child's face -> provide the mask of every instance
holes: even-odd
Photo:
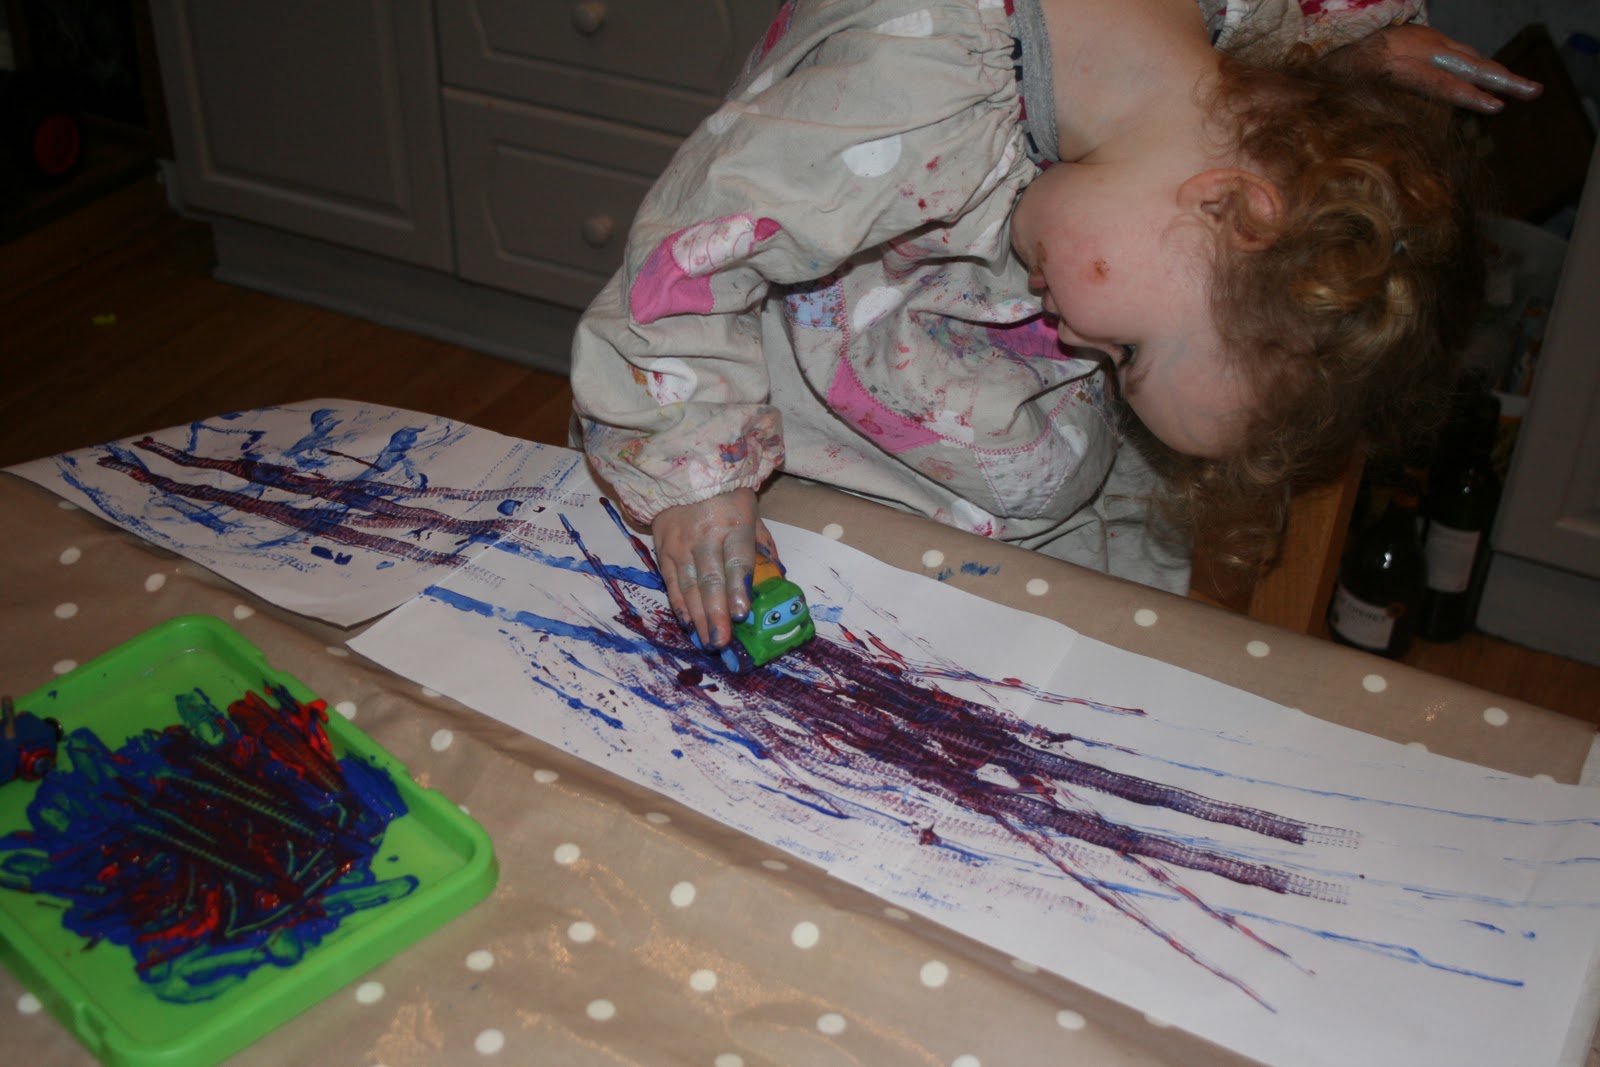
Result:
[[[1153,434],[1181,454],[1215,458],[1228,453],[1238,440],[1240,417],[1248,411],[1249,391],[1224,357],[1210,314],[1206,274],[1213,229],[1178,204],[1175,183],[1133,168],[1065,163],[1049,167],[1024,190],[1012,219],[1012,246],[1030,268],[1030,286],[1040,294],[1046,312],[1055,316],[1063,344],[1100,349],[1112,358],[1125,400]]]

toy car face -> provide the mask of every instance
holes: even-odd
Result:
[[[802,591],[797,584],[781,577],[769,578],[754,588],[750,616],[733,627],[735,640],[742,645],[753,666],[762,666],[815,636],[815,627]]]

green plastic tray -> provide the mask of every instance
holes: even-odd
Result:
[[[264,965],[208,1001],[182,1004],[161,1000],[135,973],[133,955],[119,944],[90,944],[62,924],[60,905],[52,898],[0,888],[0,959],[101,1062],[119,1067],[204,1067],[236,1052],[474,905],[492,890],[498,871],[490,839],[480,826],[443,795],[415,785],[405,767],[340,715],[329,715],[326,730],[337,756],[356,754],[389,772],[409,810],[387,826],[380,852],[383,876],[414,875],[420,884],[408,897],[348,915],[336,930],[289,967]],[[179,723],[174,695],[199,687],[221,707],[268,684],[282,685],[304,703],[316,697],[293,677],[271,668],[262,653],[218,618],[196,615],[173,619],[81,666],[17,702],[17,709],[57,719],[67,733],[87,726],[112,750],[143,730]],[[0,788],[0,836],[28,827],[27,806],[39,784],[18,779]],[[71,769],[63,748],[62,769]]]

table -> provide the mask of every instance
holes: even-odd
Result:
[[[484,903],[236,1056],[234,1064],[457,1064],[491,1060],[561,1064],[833,1065],[1182,1064],[1241,1064],[1242,1058],[901,911],[659,796],[635,787],[364,661],[343,646],[352,632],[283,611],[10,475],[0,474],[0,509],[9,530],[0,569],[0,674],[6,692],[24,693],[167,618],[196,611],[221,617],[404,762],[417,780],[464,805],[493,836],[502,869],[498,886]],[[977,595],[1062,622],[1089,636],[1184,667],[1322,718],[1509,772],[1580,781],[1596,733],[1590,725],[1198,603],[1113,579],[811,485],[780,482],[763,505],[767,517],[828,534],[912,574],[936,575]],[[37,1067],[78,1067],[95,1061],[8,973],[0,970],[0,1013],[11,1059]]]

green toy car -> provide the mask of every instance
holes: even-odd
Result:
[[[752,579],[751,611],[748,617],[733,624],[733,641],[716,655],[724,667],[732,673],[744,673],[769,663],[815,636],[815,627],[803,592],[798,585],[788,579],[775,561],[762,557],[757,563]]]

